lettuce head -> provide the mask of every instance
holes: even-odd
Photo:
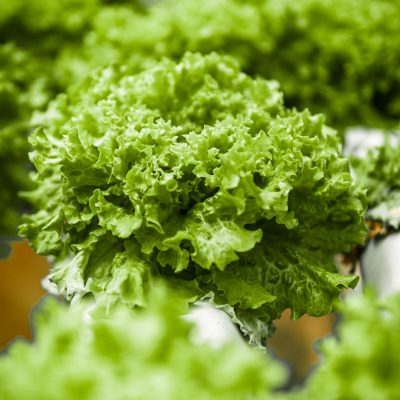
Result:
[[[103,69],[56,100],[38,122],[42,126],[30,137],[34,149],[31,158],[37,169],[34,179],[38,187],[26,195],[36,209],[36,213],[26,217],[20,232],[40,254],[53,255],[57,260],[49,278],[69,300],[78,300],[89,292],[108,308],[117,303],[142,306],[153,276],[159,276],[190,301],[205,297],[219,306],[228,306],[231,314],[251,329],[260,321],[268,324],[289,306],[294,319],[304,314],[323,315],[334,309],[343,288],[355,286],[357,278],[336,274],[333,256],[364,240],[364,194],[352,181],[347,160],[340,155],[341,148],[335,131],[325,126],[323,116],[287,109],[283,105],[283,98],[276,82],[251,78],[240,71],[238,63],[231,58],[213,54],[206,56],[188,53],[177,63],[166,59],[152,69],[136,75],[125,66],[117,65]]]

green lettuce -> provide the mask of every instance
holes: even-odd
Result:
[[[157,399],[184,400],[191,398],[198,400],[204,399],[263,399],[272,397],[272,390],[282,383],[285,375],[283,368],[260,351],[249,347],[239,340],[230,340],[216,347],[206,342],[200,342],[194,326],[179,316],[179,310],[164,291],[157,290],[151,297],[147,308],[133,311],[122,307],[105,317],[86,304],[69,307],[48,298],[36,313],[34,318],[35,338],[32,344],[20,340],[12,344],[0,358],[0,397],[4,400],[80,399],[85,400],[131,399],[150,400]]]
[[[324,399],[328,400],[347,399],[373,400],[378,399],[397,399],[400,395],[400,388],[398,380],[398,373],[400,366],[400,298],[399,293],[384,300],[377,300],[373,294],[369,293],[361,298],[350,298],[343,302],[343,319],[338,326],[337,338],[332,337],[323,341],[320,347],[322,358],[321,364],[316,368],[303,389],[289,397],[293,399]]]
[[[400,75],[397,67],[400,55],[397,49],[400,45],[400,25],[395,22],[400,16],[400,3],[389,0],[360,1],[356,0],[284,0],[279,2],[266,0],[261,2],[266,25],[275,39],[275,46],[270,58],[259,64],[256,72],[264,75],[264,71],[282,83],[283,90],[288,99],[288,105],[299,105],[326,114],[328,123],[338,127],[346,127],[356,125],[384,127],[396,125],[400,115]]]
[[[356,178],[363,186],[367,188],[367,200],[368,208],[367,219],[381,222],[387,227],[396,230],[400,228],[400,167],[399,163],[400,155],[400,136],[397,134],[392,136],[392,142],[390,142],[388,137],[385,144],[376,148],[370,150],[365,157],[352,157],[351,162]]]
[[[9,0],[0,4],[0,32],[4,41],[15,41],[21,46],[33,48],[38,52],[57,51],[59,44],[65,45],[76,40],[90,27],[93,18],[100,9],[113,3],[126,3],[131,9],[138,9],[141,2],[134,0],[61,0],[56,1],[48,0],[38,0],[34,1],[26,0]],[[35,42],[38,39],[44,39],[39,43]]]
[[[26,195],[38,212],[26,217],[20,233],[31,240],[33,248],[41,254],[54,255],[58,260],[49,277],[67,299],[76,301],[89,292],[108,308],[119,302],[133,306],[142,305],[153,276],[160,276],[191,301],[204,297],[211,298],[218,305],[232,306],[236,317],[248,326],[257,326],[259,321],[269,323],[289,306],[295,319],[304,314],[321,315],[331,312],[335,307],[342,289],[356,285],[357,278],[336,275],[333,255],[364,241],[364,194],[352,181],[348,161],[340,155],[341,149],[336,132],[325,126],[323,116],[286,109],[277,82],[251,78],[240,72],[239,66],[233,59],[215,54],[204,56],[188,53],[178,64],[166,59],[152,69],[137,75],[131,74],[126,66],[115,65],[100,71],[56,100],[38,122],[42,126],[30,137],[33,148],[31,158],[37,169],[34,179],[38,188]]]

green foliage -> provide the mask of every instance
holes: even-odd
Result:
[[[290,398],[297,399],[322,399],[329,400],[350,399],[359,400],[396,399],[400,397],[400,387],[398,379],[398,373],[400,365],[400,298],[398,294],[382,301],[378,300],[370,293],[360,298],[350,298],[343,303],[343,318],[338,327],[338,337],[325,340],[321,344],[322,359],[321,363],[311,376],[304,389]]]
[[[78,298],[89,292],[108,307],[117,302],[141,306],[152,275],[160,275],[172,286],[193,300],[211,292],[215,302],[232,306],[239,320],[260,320],[268,323],[289,306],[295,319],[303,314],[321,315],[333,311],[342,288],[355,286],[356,278],[337,275],[332,259],[335,253],[348,250],[351,243],[361,243],[365,236],[363,193],[352,183],[348,162],[340,156],[340,145],[335,132],[323,125],[323,117],[285,109],[276,82],[254,79],[242,74],[235,60],[214,54],[207,56],[187,54],[178,65],[166,59],[156,67],[137,75],[130,74],[125,67],[113,66],[100,71],[58,99],[41,118],[41,126],[30,139],[34,149],[31,157],[37,169],[35,177],[37,189],[27,195],[38,211],[25,219],[20,233],[31,240],[34,248],[41,254],[53,254],[65,260],[55,266],[50,278],[68,299]]]
[[[66,82],[76,81],[96,67],[113,61],[128,63],[139,71],[153,65],[164,56],[179,59],[185,51],[207,53],[216,51],[234,56],[241,63],[243,70],[253,76],[260,75],[266,78],[280,80],[288,106],[295,106],[301,109],[308,107],[315,112],[326,113],[328,123],[343,127],[354,125],[384,126],[391,125],[400,118],[400,74],[398,66],[400,61],[400,26],[397,22],[400,17],[400,3],[392,0],[372,0],[368,1],[350,0],[284,0],[280,1],[266,0],[259,1],[217,0],[167,0],[158,2],[145,13],[140,14],[124,6],[105,8],[94,18],[93,27],[84,37],[82,48],[78,52],[66,50],[60,59],[58,68],[62,79]]]
[[[17,206],[22,206],[17,196],[18,190],[29,188],[27,173],[28,153],[28,144],[25,136],[29,130],[29,124],[30,114],[33,109],[42,107],[49,100],[49,93],[46,80],[43,74],[45,67],[37,63],[33,63],[29,53],[9,43],[0,45],[0,162],[1,180],[0,205],[2,212],[2,217],[0,221],[0,236],[16,234],[17,218]]]
[[[308,107],[315,112],[326,112],[327,121],[337,126],[361,125],[374,126],[394,126],[400,117],[400,75],[398,67],[400,56],[400,25],[396,22],[400,17],[400,3],[389,0],[360,1],[356,0],[295,0],[278,1],[264,1],[263,13],[275,39],[275,46],[270,58],[259,64],[256,73],[267,74],[282,82],[282,87],[291,105]]]
[[[163,399],[167,400],[208,399],[264,399],[272,397],[271,390],[281,384],[284,378],[284,369],[260,351],[250,348],[240,341],[229,341],[217,348],[205,343],[199,343],[192,325],[179,316],[174,304],[162,291],[153,292],[147,309],[133,311],[122,307],[106,317],[96,314],[86,305],[66,307],[51,299],[47,299],[35,316],[35,341],[31,344],[20,341],[13,343],[0,358],[0,397],[4,400],[16,400],[79,399],[86,400],[133,399],[143,400]]]
[[[367,201],[369,209],[366,217],[372,220],[379,221],[397,230],[400,226],[400,155],[399,136],[394,136],[396,143],[390,143],[388,138],[385,145],[376,148],[369,151],[366,157],[362,158],[358,157],[353,157],[351,161],[354,170],[358,181],[367,189]]]
[[[97,67],[111,62],[126,63],[137,72],[153,66],[164,57],[180,59],[186,51],[200,52],[204,54],[214,51],[230,54],[239,60],[246,67],[256,60],[271,39],[264,36],[259,9],[253,5],[231,0],[179,1],[160,1],[141,14],[125,6],[106,7],[93,19],[93,27],[84,38],[82,47],[79,52],[67,50],[60,57],[58,68],[64,75],[64,82],[75,82]],[[110,29],[103,29],[106,25]]]
[[[48,0],[38,0],[34,1],[26,0],[9,0],[0,4],[0,32],[2,37],[2,41],[15,41],[17,44],[26,48],[35,48],[35,51],[42,53],[50,51],[56,52],[61,44],[63,46],[75,40],[79,40],[80,36],[90,27],[93,18],[97,12],[115,1],[109,0],[60,0],[56,1]],[[132,0],[117,1],[115,2],[124,3],[132,9],[137,8],[138,1]],[[42,40],[40,43],[37,42],[38,38]]]

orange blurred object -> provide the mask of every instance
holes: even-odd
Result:
[[[281,319],[275,321],[276,331],[272,337],[268,342],[267,346],[280,360],[284,360],[291,367],[289,385],[294,385],[303,382],[309,373],[311,368],[319,362],[319,358],[314,348],[316,340],[322,339],[332,333],[334,324],[336,318],[336,314],[329,314],[322,317],[313,317],[306,315],[297,320],[290,320],[290,310],[286,310],[282,315]]]
[[[30,314],[34,306],[45,293],[40,284],[41,280],[46,276],[49,266],[47,259],[38,255],[31,249],[26,241],[17,241],[12,244],[12,253],[8,259],[0,261],[0,349],[4,347],[8,342],[17,336],[23,336],[31,339],[30,322]]]

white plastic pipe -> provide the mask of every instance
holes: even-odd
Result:
[[[370,241],[366,249],[361,256],[361,267],[364,284],[374,287],[380,297],[384,297],[400,290],[400,232],[391,234],[384,238],[375,238]]]
[[[217,309],[206,303],[198,302],[193,306],[189,312],[184,318],[195,323],[196,327],[194,334],[193,341],[200,343],[207,343],[215,348],[217,348],[230,341],[239,341],[243,342],[241,335],[230,318],[224,311]]]

